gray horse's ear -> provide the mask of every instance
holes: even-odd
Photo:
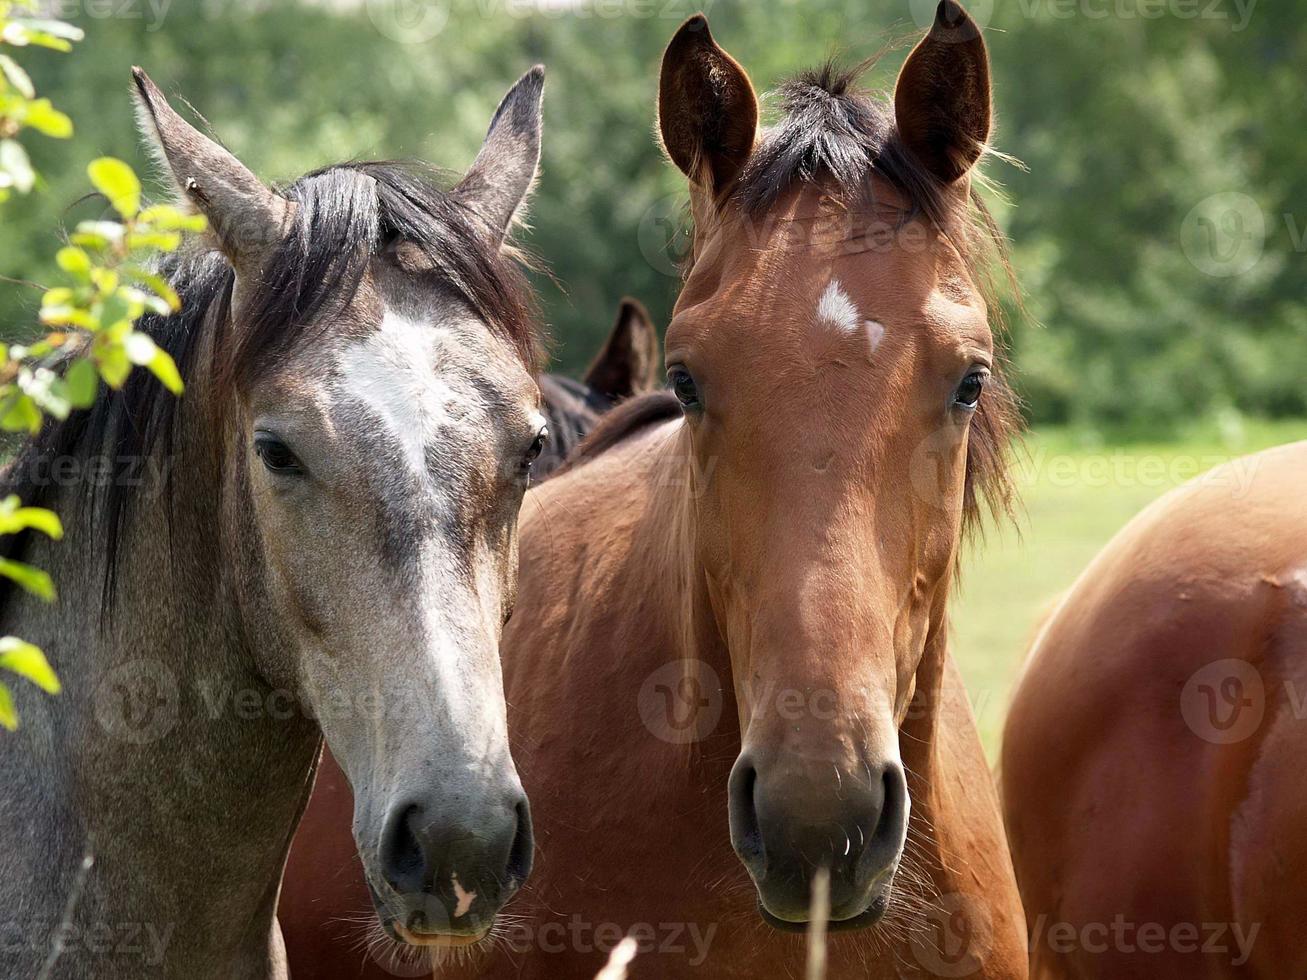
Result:
[[[495,113],[482,146],[470,169],[454,189],[454,194],[463,200],[503,239],[526,199],[536,178],[541,150],[544,67],[537,65],[524,74],[505,95]]]
[[[232,154],[182,119],[171,107],[162,93],[141,68],[133,68],[140,123],[187,205],[207,217],[211,234],[238,272],[255,270],[274,246],[283,239],[293,213],[293,205],[264,185]]]
[[[992,111],[991,82],[987,50],[979,26],[955,0],[941,0],[931,29],[908,57],[897,80],[894,99],[897,128],[904,144],[942,183],[953,183],[967,174],[983,153],[990,135]]]
[[[658,119],[661,138],[670,159],[692,182],[718,193],[741,172],[750,157],[757,135],[759,112],[757,96],[746,72],[712,37],[706,17],[701,13],[690,18],[678,29],[664,53],[660,69]]]
[[[588,368],[583,379],[585,384],[615,402],[657,389],[659,382],[659,343],[656,329],[645,307],[638,301],[629,297],[622,300],[615,323],[605,343]]]

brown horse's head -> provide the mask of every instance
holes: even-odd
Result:
[[[1001,444],[1007,411],[975,255],[992,226],[972,200],[970,174],[989,136],[991,106],[987,50],[975,24],[953,0],[944,0],[933,27],[905,62],[891,108],[852,90],[855,73],[825,71],[802,76],[781,89],[782,116],[773,128],[759,132],[756,95],[744,70],[713,41],[702,15],[685,22],[665,53],[660,84],[660,126],[668,154],[689,178],[695,227],[691,265],[665,341],[669,379],[684,409],[694,464],[693,538],[716,625],[728,648],[743,742],[729,785],[733,845],[757,886],[765,919],[780,927],[807,920],[813,872],[830,869],[830,919],[854,927],[881,917],[904,849],[910,803],[898,738],[925,651],[943,649],[945,600],[974,483]]]

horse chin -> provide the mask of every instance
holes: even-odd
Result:
[[[829,920],[826,927],[827,932],[856,931],[874,926],[884,917],[888,909],[890,896],[887,885],[873,898],[868,906],[861,912],[846,918]],[[758,910],[762,920],[780,932],[803,933],[807,932],[811,924],[809,919],[794,921],[780,918],[769,912],[761,900],[758,904]]]
[[[488,936],[490,931],[488,927],[477,934],[459,935],[435,933],[430,934],[413,932],[393,920],[386,927],[388,933],[396,940],[411,946],[441,949],[466,948],[479,944]]]
[[[368,886],[383,932],[391,939],[406,946],[435,949],[468,949],[484,941],[490,935],[492,923],[480,924],[463,929],[440,931],[430,931],[413,927],[413,913],[406,916],[396,914],[381,898],[369,881]]]

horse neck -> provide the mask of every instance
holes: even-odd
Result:
[[[277,702],[250,654],[263,639],[240,614],[236,582],[251,578],[232,526],[249,505],[225,492],[223,448],[229,441],[199,369],[178,414],[174,456],[157,445],[141,469],[157,478],[134,490],[123,519],[112,607],[100,615],[106,561],[100,499],[82,507],[75,491],[62,490],[53,505],[70,523],[65,541],[38,547],[30,559],[51,571],[62,592],[56,607],[20,602],[7,626],[48,650],[64,681],[65,691],[35,709],[30,736],[47,745],[58,766],[30,778],[41,786],[32,805],[48,804],[48,811],[32,813],[45,826],[54,825],[54,852],[44,859],[60,870],[75,867],[85,851],[96,859],[83,891],[78,917],[91,921],[147,921],[187,931],[168,951],[192,965],[192,976],[226,975],[227,965],[265,957],[277,885],[320,737],[316,725]],[[56,872],[51,901],[63,902],[69,878]],[[75,952],[60,962],[71,976],[81,976]],[[113,454],[112,435],[98,452]],[[204,349],[196,363],[209,363]]]

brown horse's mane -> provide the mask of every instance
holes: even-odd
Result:
[[[235,274],[224,256],[196,241],[164,259],[159,270],[182,299],[182,310],[168,317],[149,313],[136,326],[172,355],[188,385],[203,376],[213,385],[212,402],[220,405],[235,387],[256,384],[261,374],[302,344],[311,342],[319,327],[353,298],[369,264],[403,242],[420,251],[435,277],[511,343],[532,375],[540,371],[544,343],[531,292],[519,264],[486,235],[478,219],[433,169],[418,163],[387,161],[336,165],[307,174],[279,192],[298,206],[292,227],[267,263],[265,274],[247,285],[239,332],[230,321]],[[55,459],[106,456],[113,467],[113,477],[93,488],[83,483],[75,501],[104,538],[107,557],[103,608],[111,608],[119,547],[135,481],[122,472],[159,452],[167,459],[175,450],[176,420],[187,399],[176,399],[145,372],[137,371],[119,391],[102,386],[93,405],[60,421],[50,420],[36,436],[17,447],[15,458],[0,474],[0,495],[17,494],[25,504],[39,506],[51,499],[50,481],[38,475]],[[26,547],[26,533],[0,539],[0,556],[19,557]],[[204,335],[212,335],[212,363],[197,363]],[[10,593],[9,579],[0,579],[0,613]]]
[[[673,394],[666,391],[657,391],[628,399],[606,414],[562,465],[551,476],[558,476],[578,468],[634,435],[657,423],[681,417],[680,404]]]

